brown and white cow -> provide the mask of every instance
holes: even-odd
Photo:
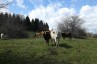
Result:
[[[49,46],[49,40],[51,39],[52,42],[57,46],[59,46],[60,36],[61,38],[61,33],[55,30],[50,30],[52,31],[44,31],[44,32],[43,36],[46,41],[46,42]]]
[[[37,32],[35,33],[35,37],[43,37],[43,33],[44,33],[42,30],[41,32]]]
[[[50,31],[44,31],[43,36],[44,40],[45,40],[47,45],[49,46],[49,41],[51,38]]]

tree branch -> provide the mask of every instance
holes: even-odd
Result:
[[[12,3],[13,2],[8,2],[6,3],[1,3],[0,6],[0,10],[2,8],[6,8],[8,5]]]

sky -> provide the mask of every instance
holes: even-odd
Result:
[[[6,7],[8,8],[0,9],[0,12],[7,12],[12,13],[19,14],[27,16],[28,15],[31,21],[31,19],[39,18],[40,20],[44,20],[43,21],[48,23],[51,29],[52,28],[56,28],[57,23],[63,21],[60,19],[62,19],[69,16],[74,15],[79,15],[79,17],[83,19],[85,21],[83,27],[84,27],[88,30],[87,31],[95,33],[97,33],[97,0],[0,0],[0,3],[5,3],[9,1],[9,2],[13,2],[11,4]]]

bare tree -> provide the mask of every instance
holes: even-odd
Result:
[[[76,35],[78,35],[82,33],[85,35],[85,28],[82,27],[84,21],[83,20],[78,17],[80,16],[72,16],[65,18],[62,22],[58,24],[58,30],[62,32],[71,32],[73,37]]]
[[[10,4],[13,2],[8,2],[6,3],[0,3],[0,9],[5,8]]]

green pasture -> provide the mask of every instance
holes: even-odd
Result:
[[[58,47],[54,46],[53,47],[51,42],[50,41],[50,46],[47,46],[43,38],[29,38],[25,39],[10,39],[6,40],[0,39],[0,64],[97,64],[97,39],[76,39],[70,40],[66,39],[66,40],[61,39],[60,44],[60,46]]]

